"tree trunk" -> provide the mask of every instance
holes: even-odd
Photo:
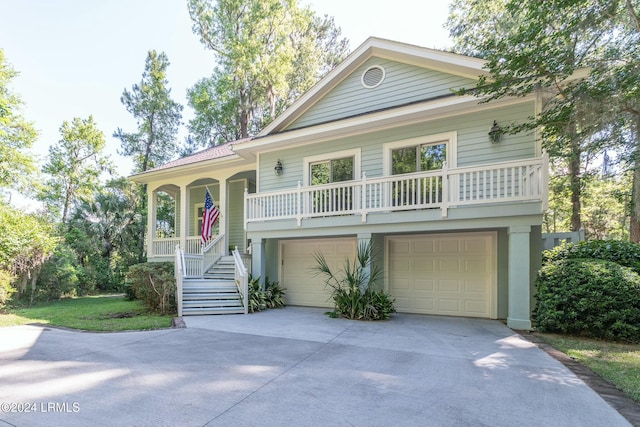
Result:
[[[580,143],[574,138],[571,149],[571,153],[569,161],[570,187],[571,193],[571,204],[572,208],[571,217],[571,231],[577,231],[581,229],[581,189],[582,185],[581,176],[581,156]]]
[[[248,125],[249,115],[245,91],[242,88],[240,91],[240,130],[241,138],[248,138]]]
[[[635,148],[633,158],[634,164],[630,216],[630,241],[640,243],[640,161],[640,116],[635,116],[635,128],[632,133],[635,140]]]

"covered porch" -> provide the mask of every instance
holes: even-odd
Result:
[[[147,260],[152,261],[168,261],[173,260],[177,244],[183,250],[186,256],[203,254],[203,250],[214,244],[221,256],[229,255],[231,249],[237,248],[243,254],[247,248],[245,233],[243,227],[244,205],[243,199],[245,191],[252,192],[255,188],[255,171],[243,171],[232,174],[213,177],[189,178],[174,182],[147,186],[148,208],[147,237]],[[221,214],[213,229],[211,238],[203,242],[200,235],[202,224],[205,196],[207,188],[213,198],[215,206],[220,210]]]

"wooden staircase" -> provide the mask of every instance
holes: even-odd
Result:
[[[223,256],[205,273],[203,278],[187,278],[183,279],[182,291],[183,301],[183,315],[234,314],[243,314],[244,310],[242,298],[235,281],[235,265],[233,256]]]

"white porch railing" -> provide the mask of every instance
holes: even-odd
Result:
[[[239,291],[242,296],[243,305],[244,309],[244,314],[248,314],[248,271],[244,264],[243,260],[236,245],[236,248],[232,252],[235,264],[235,281]]]
[[[181,237],[175,237],[171,238],[156,238],[152,240],[153,256],[172,256],[176,245],[181,243]],[[189,254],[203,254],[202,249],[203,250],[200,236],[190,236],[185,239],[184,253]],[[218,239],[220,236],[215,236],[207,242],[206,246],[210,245],[212,241]]]
[[[184,253],[181,249],[179,245],[175,245],[175,271],[176,289],[176,293],[175,300],[176,298],[177,311],[178,317],[182,317],[183,307],[183,279],[185,270],[185,266]]]
[[[174,238],[159,238],[153,239],[152,244],[152,253],[156,255],[166,256],[170,256],[174,254],[176,246],[180,244],[180,240],[179,236]]]
[[[249,194],[245,191],[245,229],[249,222],[285,219],[296,219],[299,226],[303,218],[349,215],[361,215],[364,223],[368,213],[435,208],[442,209],[442,216],[446,218],[448,208],[467,205],[512,202],[541,201],[546,208],[548,180],[548,158],[546,154],[540,158],[459,168],[447,168],[437,171],[398,175],[369,179],[363,174],[363,179],[326,185],[303,187],[299,184],[296,188],[278,191]]]

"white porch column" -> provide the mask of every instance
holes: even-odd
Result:
[[[254,278],[260,277],[262,281],[266,276],[265,239],[259,239],[253,238],[251,244],[251,252],[252,256],[251,269],[251,273]]]
[[[149,185],[147,185],[147,234],[146,238],[147,244],[147,260],[152,258],[156,255],[154,251],[154,242],[156,234],[156,219],[157,203],[155,190],[154,192]]]
[[[508,289],[509,296],[508,301],[508,312],[507,325],[512,328],[517,329],[527,330],[531,329],[531,325],[530,314],[531,310],[530,303],[530,238],[531,226],[516,226],[509,228],[508,233],[509,238],[508,261],[509,266],[508,271],[509,284]]]
[[[179,229],[180,246],[184,251],[186,248],[186,240],[188,236],[189,224],[190,220],[189,215],[189,201],[188,188],[186,184],[182,184],[184,185],[180,185],[179,196],[179,210],[180,214]]]
[[[229,243],[228,236],[228,223],[227,218],[229,214],[230,209],[229,208],[227,186],[227,181],[228,177],[226,176],[220,179],[219,184],[219,200],[217,201],[221,214],[219,220],[219,233],[225,236],[224,248],[225,254],[228,250]]]

